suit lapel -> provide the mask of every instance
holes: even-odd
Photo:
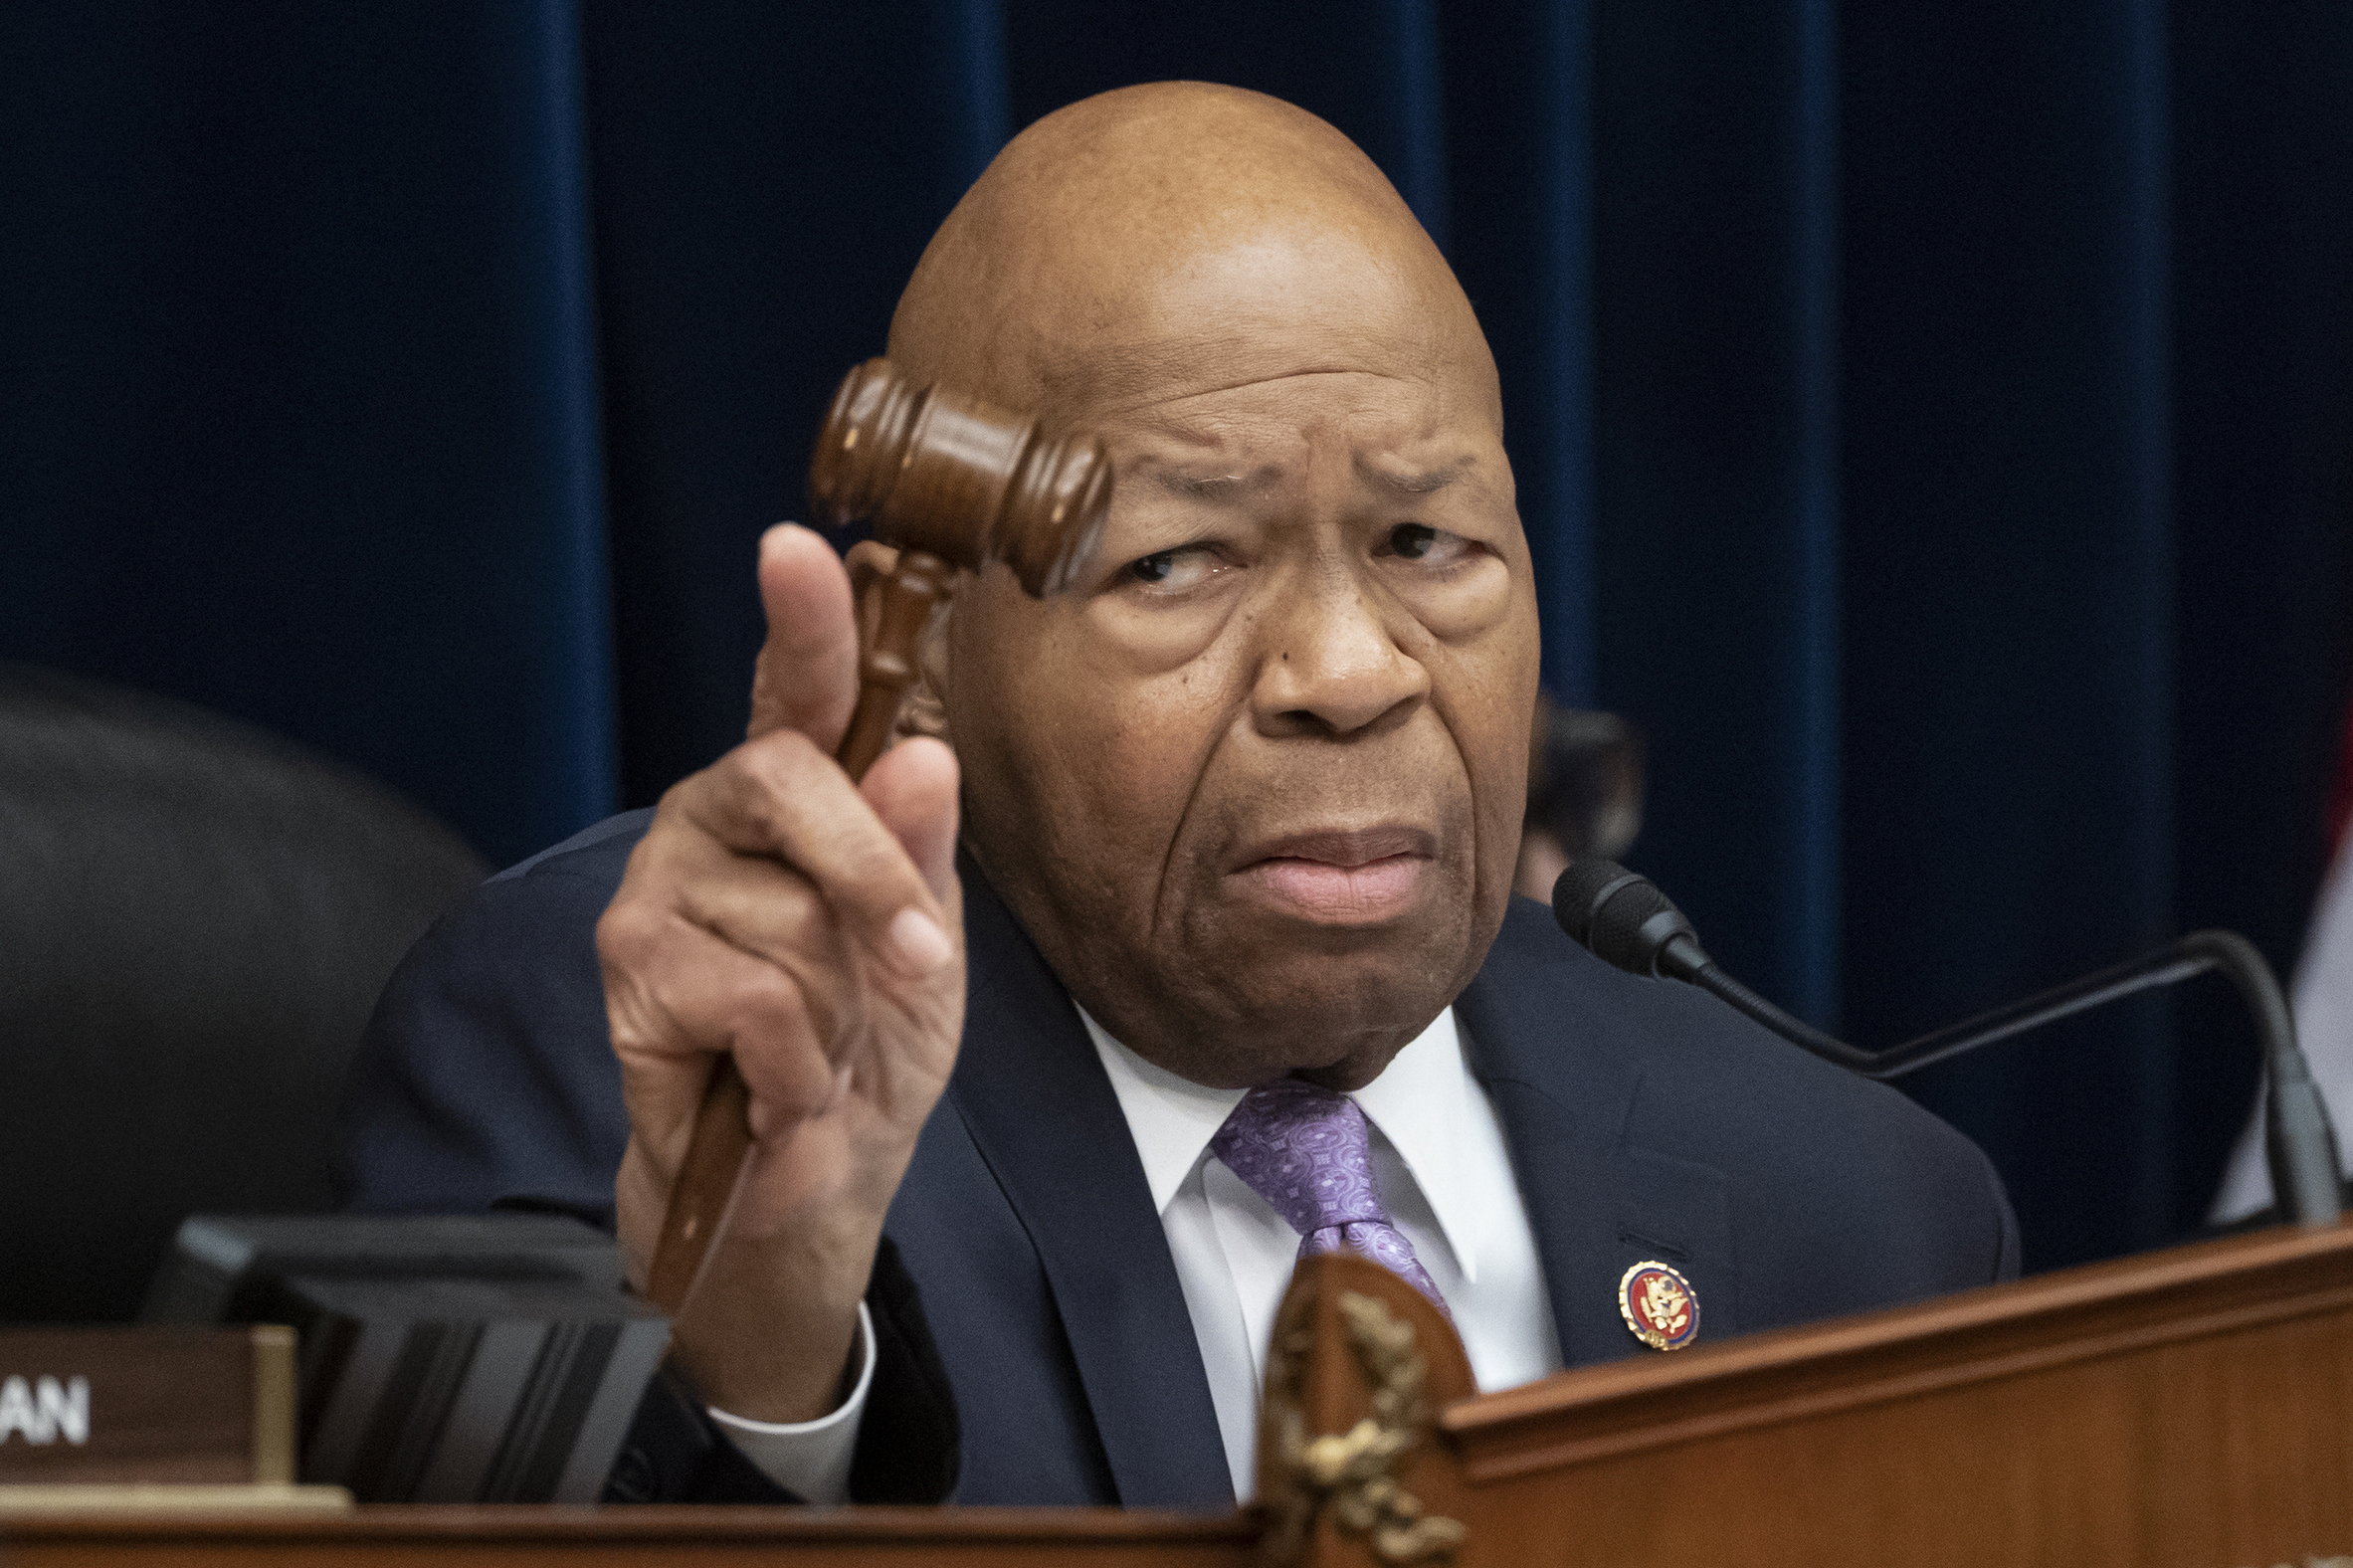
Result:
[[[963,1046],[947,1096],[1037,1249],[1122,1505],[1211,1510],[1231,1508],[1234,1495],[1213,1404],[1181,1287],[1138,1156],[1110,1082],[1067,993],[973,864],[965,858],[962,871],[971,983]]]
[[[1700,1302],[1702,1340],[1738,1331],[1737,1279],[1727,1184],[1719,1170],[1649,1147],[1640,1134],[1646,1114],[1670,1098],[1653,1082],[1645,1024],[1592,982],[1591,961],[1552,931],[1547,945],[1517,911],[1481,971],[1456,1004],[1470,1060],[1496,1106],[1541,1259],[1564,1360],[1571,1366],[1616,1358],[1642,1349],[1620,1314],[1618,1292],[1625,1271],[1639,1262],[1662,1261],[1684,1273]]]

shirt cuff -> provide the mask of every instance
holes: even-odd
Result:
[[[806,1423],[773,1424],[744,1419],[711,1406],[708,1413],[748,1460],[775,1483],[812,1504],[837,1504],[847,1501],[855,1448],[876,1365],[875,1337],[868,1306],[860,1301],[859,1324],[862,1366],[853,1391],[840,1407],[830,1414]]]

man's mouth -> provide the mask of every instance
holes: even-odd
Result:
[[[1424,830],[1396,824],[1363,830],[1320,831],[1282,836],[1253,845],[1235,875],[1258,896],[1287,913],[1322,924],[1378,924],[1405,914],[1418,901],[1436,857],[1436,838]]]

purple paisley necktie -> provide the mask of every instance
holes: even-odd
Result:
[[[1302,1236],[1300,1257],[1346,1251],[1381,1264],[1420,1289],[1453,1321],[1445,1301],[1405,1236],[1398,1231],[1376,1195],[1371,1172],[1368,1123],[1357,1103],[1342,1094],[1288,1078],[1249,1091],[1211,1140],[1210,1150]]]

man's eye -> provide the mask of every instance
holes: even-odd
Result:
[[[1437,539],[1439,531],[1431,526],[1416,524],[1401,524],[1391,530],[1389,542],[1392,552],[1407,559],[1420,560],[1426,556]]]
[[[1426,524],[1397,524],[1389,531],[1383,552],[1403,559],[1438,565],[1450,564],[1468,554],[1471,548],[1470,542],[1458,535]]]
[[[1196,545],[1176,548],[1147,555],[1132,562],[1124,569],[1131,580],[1164,591],[1179,591],[1195,586],[1218,570],[1222,564],[1212,548]]]

